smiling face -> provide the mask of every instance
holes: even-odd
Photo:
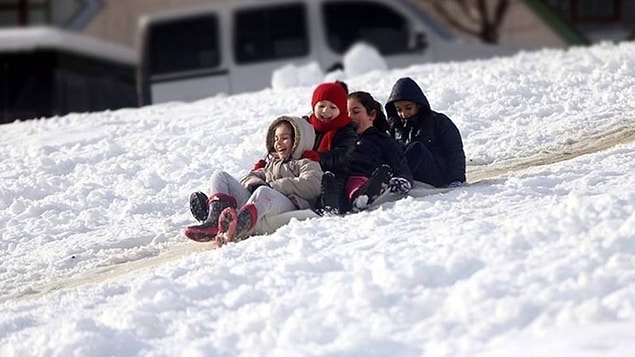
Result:
[[[393,104],[396,112],[399,117],[403,120],[409,119],[410,118],[417,114],[421,106],[413,101],[409,101],[403,100],[405,101],[395,101]]]
[[[348,100],[348,114],[352,121],[357,124],[357,133],[363,133],[367,129],[372,126],[376,116],[375,110],[369,110],[357,99],[351,96]]]
[[[315,103],[313,108],[313,112],[316,118],[323,121],[328,121],[334,119],[340,115],[340,111],[336,104],[328,100],[322,100]]]
[[[274,133],[273,147],[277,156],[283,160],[287,160],[291,156],[294,142],[295,138],[293,128],[288,122],[284,121],[275,126]]]

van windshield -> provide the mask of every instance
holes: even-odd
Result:
[[[177,21],[160,22],[153,24],[150,31],[149,46],[150,75],[165,74],[213,68],[219,66],[221,59],[218,38],[218,20],[216,15],[212,14],[203,15]]]
[[[303,4],[291,4],[276,6],[242,10],[236,12],[234,26],[235,39],[234,48],[234,55],[237,63],[242,64],[304,56],[308,54],[309,50],[306,22],[305,8]]]
[[[378,3],[354,1],[356,2],[339,1],[341,2],[328,2],[323,5],[323,16],[327,33],[328,44],[335,53],[344,54],[353,44],[359,41],[363,41],[375,47],[382,55],[388,55],[409,52],[408,45],[408,33],[407,20],[390,8]]]

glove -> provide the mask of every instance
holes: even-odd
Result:
[[[263,159],[260,159],[259,161],[255,163],[254,168],[253,166],[252,171],[254,171],[265,167],[266,163],[267,162]]]
[[[399,177],[392,177],[390,180],[388,185],[389,187],[390,192],[397,193],[401,193],[405,194],[409,192],[412,187],[411,183],[405,178]]]
[[[320,162],[320,157],[318,152],[313,150],[307,150],[302,154],[301,158],[305,159],[309,159],[313,161]]]
[[[455,188],[459,187],[463,185],[463,182],[459,181],[454,181],[450,183],[447,186],[447,188]]]

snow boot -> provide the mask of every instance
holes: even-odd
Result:
[[[340,197],[339,186],[333,173],[328,171],[323,174],[321,185],[320,205],[318,213],[321,215],[339,215],[340,211]]]
[[[389,165],[384,164],[374,170],[368,181],[358,189],[352,200],[353,210],[362,210],[367,208],[388,186],[388,184],[392,176],[392,170]]]
[[[208,197],[205,193],[199,191],[193,192],[190,196],[189,202],[190,206],[190,210],[194,218],[201,223],[205,221],[209,214]]]
[[[226,208],[221,214],[218,220],[218,233],[216,237],[216,243],[218,247],[228,242],[238,241],[246,238],[249,232],[255,225],[257,221],[257,212],[256,207],[252,204],[247,204],[241,208],[237,213],[233,207]]]
[[[224,209],[230,207],[236,207],[236,202],[234,198],[228,195],[222,194],[217,194],[210,196],[205,205],[208,216],[207,215],[202,224],[190,226],[186,227],[184,234],[190,239],[200,242],[208,242],[214,240],[218,232],[218,219]],[[197,205],[200,205],[199,201],[204,193],[200,192],[198,193],[194,192],[190,197],[191,209],[194,215],[194,211],[192,208],[192,201],[195,201]],[[202,210],[196,212],[201,215]]]

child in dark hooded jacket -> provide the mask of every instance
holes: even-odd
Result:
[[[453,122],[445,115],[432,110],[428,101],[423,92],[416,82],[410,78],[406,77],[398,80],[394,85],[385,107],[390,127],[390,135],[401,144],[414,180],[424,182],[437,187],[458,187],[466,182],[466,159],[460,132]]]

